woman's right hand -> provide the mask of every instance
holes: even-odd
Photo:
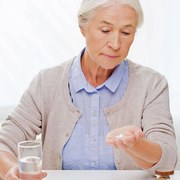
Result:
[[[12,166],[6,174],[4,178],[4,180],[19,180],[19,175],[18,166],[13,166],[13,168]]]
[[[13,167],[9,169],[9,170],[6,174],[4,178],[4,180],[19,180],[19,176],[20,178],[19,173],[18,166],[13,166]],[[46,177],[47,175],[47,173],[46,172],[42,172],[42,173],[37,175],[33,175],[23,174],[21,172],[21,180],[30,180],[28,179],[35,180],[40,180]]]

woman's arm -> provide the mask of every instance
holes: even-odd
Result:
[[[0,178],[5,179],[5,176],[9,170],[13,167],[17,167],[17,161],[16,157],[12,154],[8,152],[2,151],[0,151],[0,167],[1,165],[0,172]],[[16,178],[18,180],[18,171],[16,171],[15,170],[14,175]]]
[[[143,139],[133,147],[131,148],[127,148],[126,151],[136,162],[140,168],[145,169],[151,168],[153,166],[159,161],[162,155],[162,150],[159,144],[150,141],[145,139]]]

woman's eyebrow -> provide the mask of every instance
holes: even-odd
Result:
[[[132,24],[128,24],[122,27],[123,28],[130,28],[134,29],[134,26]],[[101,21],[100,24],[113,25],[112,23],[105,21]]]
[[[123,29],[126,28],[135,29],[135,27],[131,24],[127,24],[129,25],[126,25],[122,27]]]
[[[131,24],[127,24],[129,25],[125,25],[124,27],[128,27],[133,28],[133,25]]]
[[[101,21],[100,24],[112,25],[112,23],[105,21]]]

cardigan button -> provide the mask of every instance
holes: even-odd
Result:
[[[110,115],[110,112],[109,111],[105,114]]]
[[[120,165],[121,164],[119,160],[117,160],[116,163],[118,165]]]

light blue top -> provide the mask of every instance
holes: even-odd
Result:
[[[128,82],[128,62],[124,60],[120,65],[118,65],[110,77],[101,85],[95,88],[88,83],[82,71],[80,61],[81,61],[81,57],[84,51],[82,51],[79,56],[75,57],[74,62],[71,68],[69,78],[69,87],[72,100],[74,105],[81,111],[82,115],[78,121],[69,140],[66,144],[63,149],[63,170],[76,170],[80,169],[87,170],[93,170],[97,169],[106,170],[111,170],[115,169],[114,159],[112,147],[111,147],[105,143],[105,138],[109,130],[106,118],[104,114],[104,108],[111,106],[115,104],[121,99],[125,92]]]

